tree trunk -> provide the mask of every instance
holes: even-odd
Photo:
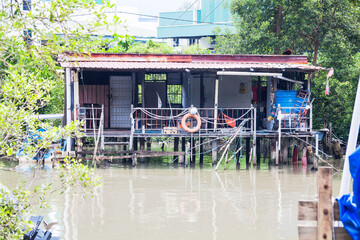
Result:
[[[312,64],[315,65],[317,64],[317,60],[319,48],[320,43],[318,39],[315,40],[314,53],[314,58]]]
[[[275,50],[275,54],[280,54],[280,36],[281,28],[282,16],[283,8],[282,6],[278,6],[278,10],[276,14],[275,15],[276,20],[275,27],[275,36],[277,40],[277,43],[274,50]]]

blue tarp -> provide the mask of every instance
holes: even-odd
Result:
[[[353,154],[349,155],[349,162],[350,172],[353,179],[353,192],[349,194],[343,195],[339,200],[340,218],[345,228],[353,240],[360,240],[360,147],[358,147]]]

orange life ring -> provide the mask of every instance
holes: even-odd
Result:
[[[181,122],[182,128],[186,131],[190,133],[193,133],[199,131],[201,127],[201,120],[199,116],[198,115],[194,115],[190,113],[188,113],[182,118]],[[186,124],[186,120],[190,117],[192,117],[196,119],[197,123],[197,125],[193,128],[188,128],[190,127]]]

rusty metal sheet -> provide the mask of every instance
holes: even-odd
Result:
[[[244,70],[257,69],[264,70],[268,69],[273,70],[286,70],[292,69],[297,70],[314,71],[325,70],[325,68],[314,66],[302,64],[269,63],[253,63],[231,62],[205,62],[207,61],[199,62],[180,63],[178,62],[117,62],[105,61],[107,62],[99,61],[78,61],[76,62],[62,62],[60,63],[62,67],[78,68],[89,69],[98,69],[121,70],[141,70],[145,69],[164,70],[178,70],[182,69],[199,70]]]

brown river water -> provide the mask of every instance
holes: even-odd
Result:
[[[59,223],[54,232],[66,240],[93,240],[103,239],[107,240],[124,239],[171,240],[180,239],[193,240],[254,239],[298,239],[297,224],[297,205],[299,200],[312,200],[316,195],[316,173],[307,169],[302,169],[301,165],[295,167],[291,166],[272,167],[260,170],[253,169],[247,170],[220,170],[216,172],[211,169],[162,167],[152,168],[141,167],[136,168],[115,165],[96,169],[96,174],[102,177],[103,186],[96,197],[86,199],[78,195],[65,194],[51,197],[49,201],[49,209],[35,210],[34,214],[43,214],[48,222],[55,221]],[[25,167],[21,172],[0,172],[0,181],[7,186],[12,187],[21,180],[29,180],[34,177],[34,173]],[[45,181],[51,179],[52,170],[41,170],[37,169],[35,181]],[[333,195],[338,196],[341,174],[335,174],[333,178]]]

